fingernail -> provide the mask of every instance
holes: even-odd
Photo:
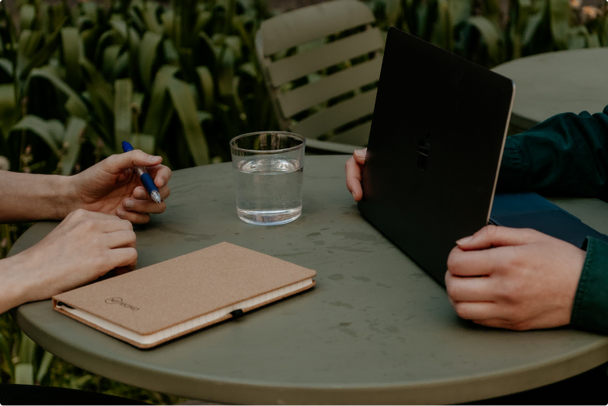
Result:
[[[365,154],[364,150],[355,150],[354,152],[357,156],[357,157],[361,158],[365,158]]]
[[[130,199],[126,199],[128,200],[125,200],[124,205],[126,208],[133,208],[134,206],[134,201]]]
[[[464,245],[468,243],[472,240],[472,236],[468,236],[458,240],[456,242],[457,245]]]
[[[117,209],[116,211],[116,215],[121,218],[123,218],[126,214],[126,212],[125,211],[121,209]]]
[[[159,156],[151,156],[147,159],[151,162],[155,162],[160,158],[162,157]]]
[[[354,192],[352,192],[353,199],[356,199]]]

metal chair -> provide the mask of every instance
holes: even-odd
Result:
[[[381,65],[384,37],[380,29],[373,26],[375,20],[372,12],[365,4],[356,0],[334,0],[284,13],[263,22],[256,36],[256,50],[280,129],[301,134],[307,138],[307,148],[334,153],[351,153],[356,149],[367,145]]]

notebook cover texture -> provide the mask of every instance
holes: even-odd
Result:
[[[225,242],[118,276],[53,296],[54,309],[108,334],[141,348],[148,348],[233,316],[229,315],[154,343],[142,345],[56,307],[60,303],[85,312],[141,335],[149,335],[223,308],[314,277],[315,271],[251,250]],[[245,312],[315,286],[314,281],[303,288],[241,310]]]

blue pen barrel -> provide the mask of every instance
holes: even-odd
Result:
[[[141,171],[144,173],[140,174],[140,179],[143,185],[147,191],[157,190],[156,189],[156,185],[155,187],[153,180],[150,175],[146,172]]]

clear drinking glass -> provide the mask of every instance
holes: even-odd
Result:
[[[296,134],[278,131],[266,131],[244,134],[233,138],[230,142],[235,181],[237,212],[240,219],[248,223],[258,225],[277,225],[284,224],[294,221],[302,214],[302,194],[305,138]]]

